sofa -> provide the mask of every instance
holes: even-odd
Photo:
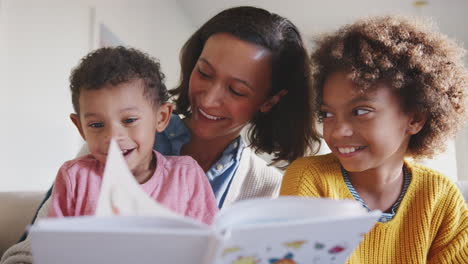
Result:
[[[17,242],[34,216],[36,210],[45,195],[45,192],[34,192],[0,192],[0,256],[3,255],[4,251]]]
[[[35,211],[45,195],[45,192],[0,192],[0,256],[12,245],[16,243],[34,216]],[[468,181],[459,181],[457,184],[461,191],[468,205]]]

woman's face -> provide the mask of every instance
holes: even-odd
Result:
[[[212,36],[208,39],[191,74],[189,85],[189,98],[191,106],[192,116],[188,123],[193,135],[205,139],[223,138],[227,140],[231,140],[238,136],[241,130],[252,118],[257,111],[268,112],[276,101],[269,94],[271,87],[271,78],[272,72],[270,51],[264,48],[241,40],[229,34],[220,33]]]

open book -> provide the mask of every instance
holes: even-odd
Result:
[[[129,171],[117,145],[112,143],[109,152],[96,215],[91,217],[76,217],[41,220],[30,229],[34,264],[66,263],[70,264],[95,263],[179,263],[222,264],[327,263],[344,263],[348,257],[381,215],[379,211],[367,212],[357,201],[291,197],[281,197],[277,199],[257,199],[240,201],[220,211],[211,227],[174,213],[149,198],[140,187]]]

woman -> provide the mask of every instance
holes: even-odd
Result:
[[[311,99],[309,60],[299,32],[290,21],[280,16],[259,8],[249,7],[236,7],[222,11],[199,28],[185,44],[181,52],[181,82],[172,92],[176,107],[175,111],[178,115],[173,116],[168,127],[163,133],[157,134],[155,149],[165,155],[188,155],[193,157],[205,171],[213,189],[220,208],[238,200],[255,197],[274,197],[278,195],[281,179],[281,173],[258,157],[254,152],[263,152],[273,155],[273,162],[285,162],[286,164],[305,154],[310,146],[319,146],[319,139],[314,128],[307,125],[314,122],[310,103]],[[26,240],[10,248],[3,256],[2,263],[31,262],[29,242]],[[250,123],[248,135],[249,147],[241,136],[241,130]],[[47,203],[44,203],[38,213],[39,218],[47,211]]]
[[[188,155],[193,157],[205,171],[211,183],[220,208],[237,200],[261,196],[277,196],[281,175],[276,169],[270,167],[251,151],[273,154],[274,160],[290,162],[304,155],[308,147],[319,141],[315,130],[304,123],[313,118],[310,111],[309,64],[299,31],[291,22],[284,18],[262,9],[251,7],[236,7],[221,12],[207,22],[190,37],[181,50],[181,83],[171,92],[175,99],[177,114],[183,115],[185,120],[174,115],[168,128],[158,137],[156,149],[165,155]],[[251,144],[248,148],[240,135],[242,129],[250,123],[248,138]]]

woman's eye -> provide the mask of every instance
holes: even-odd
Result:
[[[128,124],[136,122],[138,119],[136,118],[128,118],[123,121],[125,124]]]
[[[356,109],[355,111],[354,109],[354,114],[357,116],[363,115],[368,113],[371,112],[370,110],[366,109]]]
[[[92,128],[101,128],[105,125],[101,122],[92,122],[94,123],[90,123],[88,126]]]
[[[198,71],[200,75],[204,78],[205,78],[209,79],[211,76],[204,72],[199,68],[198,67]]]
[[[229,87],[230,93],[231,91],[234,95],[244,97],[242,96],[246,96],[246,95],[237,91],[230,86]]]

